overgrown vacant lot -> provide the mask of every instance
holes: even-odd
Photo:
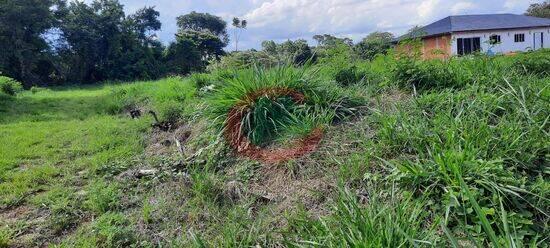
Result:
[[[329,58],[304,68],[284,67],[268,69],[219,70],[186,78],[175,77],[153,82],[137,82],[129,84],[107,84],[99,87],[36,89],[14,96],[0,95],[0,246],[123,247],[189,246],[206,247],[294,246],[299,247],[397,247],[401,246],[510,247],[547,247],[549,235],[550,177],[550,87],[548,50],[514,57],[481,57],[459,58],[448,61],[420,61],[413,58],[394,59],[392,55],[379,57],[371,62],[349,61],[344,57]],[[322,130],[323,136],[315,151],[304,156],[266,162],[232,146],[245,140],[258,149],[286,149],[316,129]],[[225,135],[233,117],[238,116],[243,138],[234,142]],[[129,115],[137,110],[141,114],[134,119]],[[231,115],[237,105],[240,115]],[[158,114],[158,124],[149,111]]]

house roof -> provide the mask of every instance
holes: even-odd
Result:
[[[510,29],[536,27],[550,27],[550,19],[527,16],[523,15],[509,14],[488,14],[484,15],[460,15],[447,17],[423,27],[419,31],[417,37],[425,37],[456,32],[467,31],[494,30],[503,29]],[[398,40],[409,37],[409,35],[404,35],[398,38]]]

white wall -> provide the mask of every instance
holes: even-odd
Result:
[[[503,30],[487,31],[465,32],[454,33],[452,36],[451,47],[453,55],[457,55],[457,38],[467,38],[480,37],[482,52],[487,52],[490,48],[495,53],[505,53],[530,50],[533,46],[533,32],[544,32],[544,48],[550,48],[550,27],[547,28],[535,28],[523,29]],[[489,45],[489,40],[490,36],[495,34],[501,36],[501,44]],[[514,35],[521,33],[525,34],[525,41],[516,43],[514,40]]]

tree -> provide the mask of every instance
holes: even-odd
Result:
[[[340,44],[343,44],[351,46],[353,45],[353,40],[349,38],[338,38],[329,34],[325,34],[321,35],[314,35],[312,38],[318,42],[318,46],[329,47],[333,47]]]
[[[528,8],[525,13],[525,15],[543,18],[550,18],[550,0],[547,0],[541,3],[537,3],[531,4]]]
[[[61,60],[66,71],[67,80],[79,82],[93,82],[110,79],[132,80],[138,78],[146,79],[159,77],[163,73],[161,63],[163,45],[155,39],[154,32],[161,28],[161,24],[158,20],[159,13],[152,7],[142,8],[134,14],[126,16],[122,5],[116,0],[95,0],[89,5],[78,1],[72,2],[67,6],[62,6],[63,15],[60,27],[67,45],[60,49]]]
[[[378,54],[386,54],[387,50],[392,47],[392,41],[394,38],[394,34],[387,32],[373,32],[366,37],[353,48],[359,56],[364,59],[372,59]]]
[[[190,30],[176,33],[177,40],[187,40],[192,41],[201,55],[202,61],[205,62],[211,59],[219,59],[219,57],[225,54],[223,49],[227,44],[223,42],[218,37],[209,32],[202,32]]]
[[[238,43],[242,29],[246,29],[247,25],[248,24],[246,20],[240,20],[239,18],[235,17],[233,20],[232,24],[235,28],[235,34],[234,32],[235,42],[235,51],[238,51]]]
[[[191,13],[177,17],[177,22],[179,27],[179,31],[176,35],[176,42],[183,41],[191,41],[195,46],[200,55],[201,59],[197,62],[201,64],[206,64],[209,60],[214,59],[218,60],[221,55],[225,54],[223,48],[227,45],[229,40],[226,29],[227,23],[219,17],[206,13],[191,12]]]
[[[43,35],[55,25],[56,20],[54,11],[55,4],[53,0],[2,0],[0,3],[0,72],[19,81],[23,82],[25,89],[35,84],[39,83],[43,80],[47,80],[47,76],[45,77],[37,73],[41,64],[49,64],[49,47]],[[44,74],[48,75],[48,71]]]
[[[409,29],[405,35],[407,37],[411,39],[416,39],[422,37],[425,33],[423,27],[417,25],[415,26],[414,26],[410,29]]]
[[[268,41],[264,41],[261,43],[262,49],[263,51],[272,56],[278,56],[278,48],[276,43],[272,40],[266,40]]]
[[[184,32],[189,30],[199,32],[209,32],[216,36],[226,45],[228,44],[229,40],[226,28],[227,28],[227,24],[224,20],[217,16],[212,15],[208,13],[198,13],[194,11],[191,13],[177,17],[177,24],[179,28],[179,32]]]
[[[144,42],[150,41],[155,38],[154,32],[160,30],[162,26],[161,22],[159,20],[160,13],[153,8],[155,7],[145,7],[140,9],[134,14],[130,15],[128,18],[129,23],[128,24],[131,29],[133,29],[133,32],[138,34],[140,39]]]
[[[184,75],[194,71],[202,70],[204,66],[201,62],[201,55],[195,43],[188,39],[182,38],[178,38],[176,42],[172,42],[168,47],[165,52],[164,57],[164,61],[167,67],[167,72],[175,74]]]
[[[316,57],[313,53],[311,48],[308,44],[306,40],[300,39],[294,41],[288,40],[280,44],[277,44],[273,41],[263,41],[262,43],[263,51],[267,54],[276,58],[281,62],[290,59],[293,64],[300,65],[304,65],[307,61],[316,59]]]

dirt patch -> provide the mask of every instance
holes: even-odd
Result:
[[[15,208],[4,210],[0,210],[0,225],[5,225],[14,231],[10,247],[47,247],[45,236],[50,231],[46,229],[46,223],[49,216],[49,211],[42,209],[40,209],[26,205],[22,205]],[[24,223],[24,225],[20,224]]]
[[[398,90],[391,90],[380,95],[380,97],[372,99],[370,103],[371,107],[383,112],[396,112],[398,104],[404,104],[411,100],[414,97],[409,93]]]
[[[160,184],[153,189],[150,196],[146,198],[146,202],[150,210],[144,211],[142,207],[136,230],[140,235],[146,237],[151,243],[158,244],[172,240],[182,235],[187,235],[186,230],[182,229],[188,224],[188,214],[184,206],[188,198],[187,191],[191,184],[191,179],[185,175],[171,181]]]
[[[183,152],[183,147],[180,147],[191,137],[191,128],[186,125],[180,125],[171,130],[165,131],[158,129],[153,129],[149,140],[149,144],[145,151],[146,155],[151,156],[155,156],[168,155],[172,154],[176,152]]]
[[[296,210],[297,206],[303,206],[313,217],[319,217],[329,213],[326,203],[329,198],[335,191],[335,177],[320,174],[316,175],[296,177],[291,171],[284,167],[278,166],[263,167],[257,171],[257,176],[249,185],[249,190],[255,195],[267,200],[271,203],[275,204],[275,212],[280,213]]]

